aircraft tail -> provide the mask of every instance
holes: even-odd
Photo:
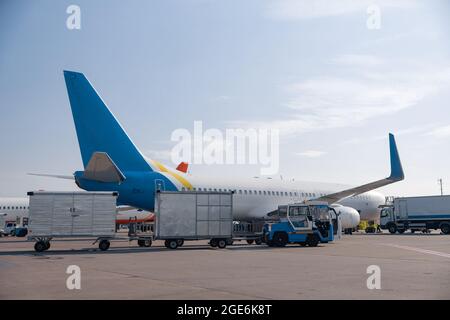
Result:
[[[151,171],[152,169],[111,112],[92,86],[85,76],[81,73],[69,71],[64,71],[64,75],[79,144],[84,167],[87,168],[90,160],[96,151],[106,153],[114,163],[122,172],[127,171]]]

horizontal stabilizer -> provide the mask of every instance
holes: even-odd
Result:
[[[74,176],[72,175],[63,175],[49,174],[31,173],[26,173],[29,175],[45,177],[49,177],[63,179],[74,180]]]
[[[82,178],[101,182],[114,183],[120,183],[125,180],[125,177],[120,170],[110,158],[107,153],[103,152],[94,152],[92,156],[87,165]]]
[[[404,179],[404,174],[396,144],[395,140],[394,135],[390,133],[389,136],[390,154],[390,158],[391,172],[389,177],[362,185],[357,187],[352,188],[335,193],[326,195],[316,199],[316,200],[325,201],[330,204],[341,200],[345,198],[358,195],[381,187],[392,183],[400,181]]]

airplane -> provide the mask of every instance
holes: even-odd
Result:
[[[277,179],[247,178],[236,177],[228,178],[203,177],[185,173],[187,166],[182,166],[181,170],[173,169],[155,160],[146,158],[135,145],[86,77],[82,73],[71,71],[64,71],[64,76],[84,168],[84,171],[75,171],[73,176],[43,175],[75,180],[78,187],[87,191],[119,191],[118,205],[126,205],[154,212],[155,196],[156,190],[183,191],[234,191],[234,219],[244,221],[250,221],[263,218],[275,212],[280,205],[311,200],[326,201],[341,214],[343,228],[354,228],[361,220],[377,220],[379,216],[378,206],[385,203],[385,197],[380,193],[372,190],[405,179],[394,136],[389,133],[391,174],[386,178],[356,187],[344,188],[340,185],[329,183],[282,181]]]

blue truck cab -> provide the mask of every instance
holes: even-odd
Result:
[[[333,221],[333,217],[336,217],[336,213],[333,208],[329,207],[328,203],[320,201],[309,201],[311,202],[286,205],[279,206],[277,213],[274,217],[274,221],[265,224],[263,230],[263,241],[270,246],[282,247],[290,243],[297,243],[303,246],[315,247],[320,243],[326,243],[334,240],[334,234],[333,225],[337,225]]]

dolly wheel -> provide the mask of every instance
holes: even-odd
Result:
[[[227,244],[225,239],[220,239],[219,241],[218,239],[217,245],[220,249],[224,249],[225,248]]]
[[[142,240],[137,240],[138,245],[139,247],[143,247],[144,245],[144,241]]]
[[[150,239],[147,239],[143,240],[143,243],[144,247],[150,247],[152,244],[152,240]]]
[[[171,249],[176,249],[178,247],[178,243],[177,240],[173,239],[175,240],[169,240],[168,244],[168,248]]]
[[[257,238],[255,241],[256,246],[257,245],[261,245],[262,243],[262,239],[261,238]]]
[[[250,245],[253,244],[254,240],[253,239],[249,239],[248,241],[247,239],[247,243]]]
[[[50,247],[51,246],[49,241],[47,241],[45,242],[46,248],[45,250],[48,250]]]
[[[216,239],[211,239],[210,242],[210,246],[213,247],[217,247],[218,244]]]
[[[34,246],[35,251],[38,252],[44,252],[42,251],[46,250],[46,246],[47,247],[44,241],[37,241]]]
[[[101,240],[99,243],[99,248],[101,251],[105,251],[109,249],[110,245],[110,242],[107,240]]]
[[[183,246],[184,242],[184,240],[182,239],[178,239],[177,242],[178,247],[179,247]]]

